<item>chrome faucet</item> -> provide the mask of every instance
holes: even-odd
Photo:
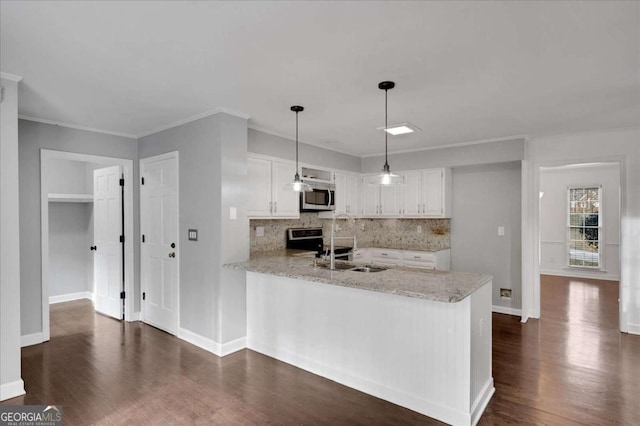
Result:
[[[355,219],[351,215],[344,213],[339,214],[333,216],[331,227],[330,248],[330,269],[335,271],[335,239],[352,239],[352,252],[357,250],[356,223]],[[336,219],[340,218],[346,218],[352,220],[352,235],[344,237],[336,237],[335,235]]]

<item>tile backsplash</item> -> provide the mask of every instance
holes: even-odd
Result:
[[[435,251],[450,248],[450,219],[356,219],[355,222],[358,247],[378,247],[413,250]],[[299,219],[254,219],[250,220],[250,252],[274,251],[284,249],[286,245],[286,229],[293,228],[322,227],[325,238],[325,244],[329,244],[329,240],[331,229],[331,219],[319,219],[317,213],[301,213]],[[352,230],[352,224],[346,220],[336,220],[341,229],[335,235],[350,235]],[[258,237],[255,232],[257,227],[264,227],[264,236]],[[422,232],[417,232],[420,225]]]

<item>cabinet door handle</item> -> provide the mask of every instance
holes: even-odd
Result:
[[[421,259],[421,256],[414,256],[414,259]]]
[[[274,204],[274,213],[278,212],[277,211],[277,202],[272,203]]]
[[[271,202],[269,202],[269,212],[272,213],[273,213],[273,203]]]

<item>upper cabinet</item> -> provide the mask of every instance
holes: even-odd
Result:
[[[285,189],[285,185],[291,182],[296,172],[295,165],[283,162],[273,161],[257,157],[248,156],[248,178],[249,196],[247,213],[249,218],[299,218],[299,206],[300,194],[291,190]]]
[[[360,180],[358,175],[350,173],[335,172],[336,198],[336,214],[342,214],[359,215],[359,183]]]
[[[416,218],[451,218],[451,170],[447,168],[433,169],[400,173],[403,178],[404,184],[387,186],[370,185],[366,183],[375,175],[364,175],[362,182],[362,217],[393,217]]]
[[[404,175],[405,181],[405,185],[401,186],[403,216],[412,217],[451,218],[452,185],[451,169],[447,168],[440,168],[418,171],[406,172]]]

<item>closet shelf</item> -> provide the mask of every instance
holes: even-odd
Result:
[[[76,194],[54,193],[48,193],[48,202],[66,202],[87,203],[93,203],[93,194]]]

